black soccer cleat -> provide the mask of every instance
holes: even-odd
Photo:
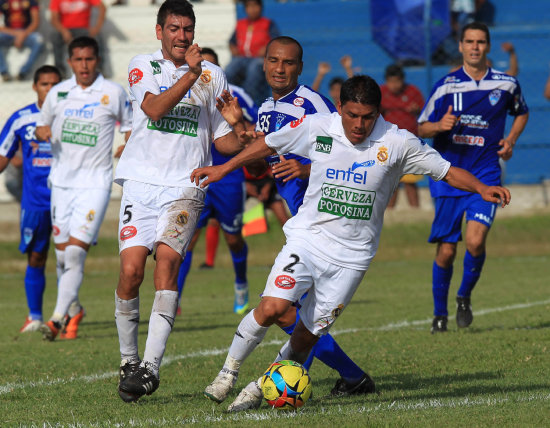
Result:
[[[431,332],[433,334],[437,333],[446,332],[447,330],[447,323],[448,321],[447,316],[435,316],[432,323]]]
[[[127,402],[137,401],[142,395],[150,395],[159,388],[159,378],[146,366],[139,365],[136,370],[128,374],[119,384],[119,394],[122,399]]]
[[[133,402],[138,400],[139,396],[136,397],[134,394],[130,394],[125,392],[120,389],[120,386],[126,378],[134,373],[138,370],[140,364],[140,360],[132,361],[122,360],[119,370],[119,390],[118,388],[119,395],[123,401],[128,402]]]
[[[352,384],[341,378],[337,380],[335,385],[332,389],[330,393],[333,396],[340,396],[357,395],[375,393],[375,384],[372,378],[366,373],[365,373],[361,379],[357,382]]]
[[[458,328],[466,328],[471,324],[473,320],[473,316],[470,298],[456,296],[456,300],[457,304],[456,321]]]

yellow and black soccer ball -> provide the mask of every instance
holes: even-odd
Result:
[[[311,395],[312,389],[312,385],[310,377],[306,369],[300,364],[294,361],[288,360],[283,360],[275,363],[271,364],[262,377],[261,384],[261,389],[264,397],[268,404],[274,408],[284,410],[294,410],[302,407]]]

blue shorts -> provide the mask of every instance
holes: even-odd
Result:
[[[462,240],[462,235],[461,231],[464,214],[466,214],[466,222],[473,220],[485,225],[490,228],[494,220],[496,209],[498,204],[484,201],[479,194],[469,194],[471,195],[456,197],[439,197],[435,198],[435,215],[430,236],[427,242],[442,242],[455,243]]]
[[[49,247],[51,233],[52,231],[51,215],[49,210],[30,210],[22,209],[21,214],[20,228],[21,238],[19,249],[21,253],[36,252],[41,253],[47,251]]]
[[[205,227],[209,218],[215,218],[220,224],[223,231],[230,234],[239,234],[241,231],[245,197],[244,182],[237,182],[235,183],[215,183],[209,186],[206,195],[203,209],[197,227],[200,228]]]

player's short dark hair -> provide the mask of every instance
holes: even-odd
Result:
[[[474,22],[467,24],[462,28],[461,33],[460,39],[461,43],[464,39],[465,33],[468,30],[480,30],[484,32],[486,36],[487,44],[490,44],[490,35],[488,26],[486,24],[479,22]]]
[[[381,91],[379,86],[375,80],[369,76],[363,75],[357,75],[350,78],[343,83],[340,94],[340,101],[343,106],[347,101],[373,106],[379,109],[381,102]]]
[[[33,82],[35,85],[43,74],[55,74],[59,77],[60,81],[62,78],[60,70],[56,67],[51,65],[43,65],[36,70],[33,77]]]
[[[302,61],[303,53],[303,49],[300,43],[295,39],[291,37],[287,36],[280,36],[270,40],[266,47],[266,56],[268,51],[271,44],[275,42],[281,43],[281,44],[285,45],[294,44],[298,47],[299,51],[299,59],[300,63]]]
[[[252,2],[257,4],[261,7],[263,8],[263,4],[262,0],[242,0],[243,5],[246,6],[248,2],[249,3]]]
[[[332,88],[335,84],[343,85],[344,81],[345,80],[341,77],[333,77],[329,82],[329,88]]]
[[[401,79],[405,79],[405,74],[402,68],[402,67],[397,64],[392,64],[388,66],[387,66],[385,70],[385,77],[386,79],[390,77],[397,77]]]
[[[157,14],[157,23],[163,29],[168,15],[173,15],[187,17],[191,19],[194,25],[196,21],[195,16],[193,9],[193,6],[186,0],[166,0],[160,7]]]
[[[72,58],[73,50],[77,48],[85,48],[89,47],[92,48],[95,56],[99,58],[99,49],[98,42],[94,38],[87,36],[82,36],[74,38],[69,44],[68,47],[68,52],[69,58]]]
[[[204,47],[202,48],[201,49],[201,54],[206,54],[211,55],[214,57],[216,65],[220,64],[219,63],[218,56],[217,54],[212,48],[208,47]]]

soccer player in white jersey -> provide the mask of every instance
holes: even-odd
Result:
[[[301,317],[289,340],[279,352],[277,360],[288,359],[303,363],[321,335],[326,334],[350,301],[377,250],[385,209],[403,174],[425,174],[465,190],[479,193],[485,199],[507,205],[510,199],[509,190],[499,186],[486,186],[465,170],[453,167],[434,150],[412,134],[385,121],[379,113],[381,94],[377,83],[369,76],[355,76],[343,84],[337,113],[312,115],[292,122],[276,132],[257,139],[238,155],[224,165],[198,169],[190,176],[196,183],[205,178],[201,186],[216,181],[232,170],[250,161],[275,153],[293,152],[312,160],[310,180],[303,203],[298,213],[283,226],[287,242],[277,257],[269,277],[259,306],[244,317],[237,329],[222,370],[208,388],[219,402],[223,401],[235,384],[241,364],[262,340],[268,329],[305,291],[310,290],[300,311]]]
[[[191,4],[185,0],[167,0],[160,7],[157,15],[156,34],[162,48],[151,55],[137,55],[129,63],[129,80],[133,111],[133,130],[116,170],[115,181],[123,186],[119,223],[120,275],[115,297],[115,312],[121,355],[119,394],[124,401],[135,401],[143,395],[153,393],[159,387],[159,369],[178,306],[177,275],[203,206],[205,190],[189,181],[194,168],[212,164],[210,148],[212,140],[221,154],[230,155],[242,149],[237,136],[216,108],[216,99],[228,87],[225,75],[218,66],[203,60],[199,46],[193,43],[195,27],[195,16]],[[154,250],[156,257],[154,283],[156,291],[149,323],[148,335],[142,362],[138,353],[139,288],[143,280],[146,258]]]
[[[78,326],[84,315],[84,310],[78,301],[78,292],[82,283],[84,264],[90,244],[96,239],[110,198],[112,178],[112,147],[116,121],[120,122],[120,130],[128,137],[131,127],[131,114],[129,100],[123,87],[105,79],[97,70],[99,60],[97,40],[86,36],[74,39],[68,46],[69,56],[68,63],[73,72],[73,76],[57,85],[48,93],[37,122],[36,136],[39,140],[51,142],[53,160],[48,180],[51,187],[51,209],[53,236],[58,268],[58,288],[57,301],[52,317],[40,328],[46,340],[54,340],[64,326],[64,338],[76,339]]]

